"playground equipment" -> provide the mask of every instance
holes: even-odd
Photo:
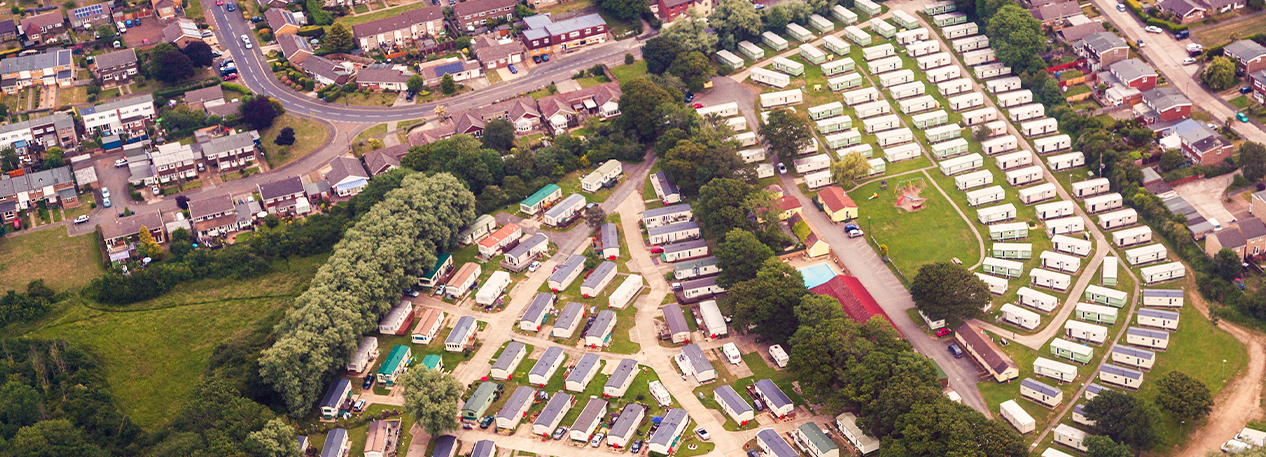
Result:
[[[916,197],[925,186],[924,178],[920,177],[899,181],[896,185],[894,191],[897,196],[896,206],[906,208],[909,211],[914,211],[922,208],[927,198]]]

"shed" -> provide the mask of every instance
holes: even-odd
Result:
[[[1079,450],[1083,452],[1088,452],[1088,448],[1083,442],[1089,435],[1081,430],[1074,428],[1066,424],[1060,424],[1053,430],[1054,442]]]
[[[594,377],[598,373],[601,360],[601,357],[595,353],[587,353],[582,355],[565,379],[565,389],[574,392],[583,392]]]
[[[585,331],[584,338],[584,344],[591,348],[605,347],[610,345],[616,324],[617,315],[613,310],[603,310],[598,312],[589,328]]]
[[[744,426],[750,421],[754,419],[754,411],[752,405],[735,391],[730,385],[721,385],[713,391],[713,400],[718,404],[722,411],[740,427]]]
[[[621,397],[625,394],[635,378],[639,370],[637,361],[633,359],[622,359],[605,383],[603,390],[603,394],[604,398]]]
[[[1000,309],[1002,319],[1007,322],[1029,330],[1033,329],[1040,325],[1040,315],[1031,311],[1009,304],[1003,304]]]
[[[1059,304],[1058,300],[1055,296],[1026,287],[1021,287],[1017,292],[1018,302],[1022,305],[1036,309],[1043,312],[1052,312]]]
[[[1056,251],[1062,252],[1083,257],[1087,256],[1091,251],[1093,244],[1088,240],[1070,237],[1063,235],[1056,235],[1051,238],[1053,246]]]
[[[1034,370],[1035,374],[1054,379],[1061,383],[1069,383],[1076,379],[1078,371],[1075,366],[1042,357],[1037,357],[1034,362]]]
[[[1184,297],[1182,289],[1142,289],[1143,303],[1144,306],[1153,307],[1179,308],[1183,306]]]
[[[1050,342],[1050,353],[1055,356],[1067,359],[1078,363],[1087,364],[1093,359],[1093,348],[1080,343],[1076,343],[1056,337]]]
[[[548,316],[553,312],[557,297],[551,293],[538,293],[529,304],[519,322],[519,329],[524,331],[535,332],[539,331]]]
[[[1005,193],[1002,187],[996,185],[986,188],[967,192],[966,194],[968,205],[976,207],[1000,201],[1004,198]],[[1027,225],[1024,233],[1027,233]]]
[[[548,436],[559,426],[563,418],[570,410],[574,403],[574,398],[569,394],[561,392],[555,392],[537,417],[533,424],[532,432],[537,435]]]
[[[1065,322],[1065,334],[1074,340],[1081,341],[1086,341],[1097,344],[1102,344],[1105,340],[1107,336],[1107,328],[1102,326],[1087,323],[1073,320],[1069,320]]]
[[[1109,364],[1104,364],[1099,373],[1099,379],[1104,382],[1132,389],[1139,389],[1143,380],[1143,373],[1139,371],[1134,370]]]
[[[1156,355],[1154,352],[1143,349],[1118,344],[1113,346],[1112,351],[1112,362],[1118,364],[1146,370],[1150,370],[1155,363]]]
[[[503,381],[513,379],[513,375],[522,361],[527,355],[526,347],[523,343],[515,341],[510,341],[504,348],[491,368],[489,376],[494,379]]]
[[[543,387],[548,383],[558,369],[566,359],[566,355],[561,347],[551,346],[545,350],[541,357],[536,362],[529,372],[528,381],[531,384]]]
[[[646,407],[636,403],[630,403],[626,405],[610,428],[607,438],[607,442],[615,448],[620,449],[628,447],[639,427],[645,418],[646,412]]]
[[[1002,259],[1028,259],[1032,258],[1032,243],[1005,243],[999,242],[993,244],[990,249],[990,256]],[[1002,206],[1008,206],[1009,204]]]
[[[606,417],[608,408],[608,403],[606,400],[590,397],[587,403],[571,426],[569,435],[571,440],[583,443],[587,443],[600,423],[602,423]]]
[[[1014,400],[1009,400],[1000,404],[1000,415],[1018,431],[1022,434],[1026,434],[1034,431],[1036,423],[1034,419]]]
[[[536,395],[536,390],[527,386],[518,386],[514,391],[503,406],[495,416],[496,428],[506,430],[513,430],[517,428],[523,418],[527,416],[527,411]]]
[[[1152,266],[1144,267],[1140,269],[1140,273],[1145,284],[1150,285],[1174,279],[1178,279],[1185,276],[1185,266],[1180,262],[1173,262]]]
[[[1053,408],[1059,405],[1062,401],[1062,391],[1058,389],[1045,384],[1030,378],[1026,378],[1021,381],[1020,392],[1023,397],[1032,400],[1049,408]],[[1049,360],[1040,358],[1037,360]]]
[[[1127,329],[1126,336],[1126,340],[1128,344],[1160,350],[1166,350],[1168,345],[1170,336],[1168,332],[1146,329],[1132,326]]]
[[[1050,219],[1066,217],[1074,214],[1074,209],[1075,205],[1071,201],[1064,200],[1034,206],[1038,219],[1044,221]]]
[[[1051,251],[1045,251],[1040,254],[1041,266],[1049,269],[1071,273],[1075,273],[1080,269],[1081,263],[1081,258],[1069,255]]]

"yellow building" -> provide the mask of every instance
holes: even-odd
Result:
[[[855,219],[859,216],[859,209],[852,199],[846,195],[842,188],[835,186],[829,186],[818,192],[818,199],[824,211],[833,222],[840,222]]]

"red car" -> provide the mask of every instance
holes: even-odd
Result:
[[[695,103],[693,106],[694,109],[700,109],[700,108],[704,107],[704,105],[700,103]]]
[[[938,337],[944,337],[949,335],[952,333],[950,329],[946,328],[941,328],[936,331],[935,334]]]
[[[216,3],[217,6],[222,6],[223,4],[223,0],[217,0]]]
[[[652,246],[651,249],[651,253],[654,254],[662,254],[664,251],[663,247],[659,246]]]
[[[233,73],[228,75],[223,78],[224,81],[230,81],[238,78],[239,75],[237,73]]]

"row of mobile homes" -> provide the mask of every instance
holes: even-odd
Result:
[[[859,119],[865,119],[877,116],[887,115],[891,113],[891,107],[884,99],[875,101],[854,106],[855,113]],[[890,117],[896,118],[895,115]]]
[[[827,61],[827,56],[823,51],[812,45],[806,43],[799,46],[798,45],[799,55],[806,60],[806,61],[815,65],[821,65]]]
[[[1026,205],[1033,204],[1055,198],[1057,195],[1056,186],[1052,183],[1045,183],[1043,184],[1019,189],[1019,196],[1021,201]]]
[[[1075,152],[1071,153],[1049,157],[1047,160],[1050,168],[1052,172],[1056,172],[1083,166],[1085,162],[1084,155],[1082,152]]]
[[[998,94],[1006,92],[1021,90],[1021,79],[1017,76],[1010,77],[993,79],[985,81],[986,89],[993,94]]]
[[[782,52],[788,48],[789,44],[786,40],[774,33],[769,31],[766,31],[761,34],[762,42],[776,51]]]
[[[1146,329],[1138,327],[1129,327],[1126,332],[1127,336],[1126,342],[1131,345],[1140,346],[1164,351],[1167,347],[1169,342],[1170,333],[1162,331]],[[1141,310],[1148,308],[1142,308]]]
[[[1012,170],[1005,173],[1006,181],[1013,187],[1019,187],[1044,180],[1044,173],[1040,166],[1030,166],[1030,167]],[[1021,151],[1025,154],[1029,153],[1026,151]]]
[[[1021,287],[1017,293],[1017,299],[1020,304],[1026,306],[1048,313],[1054,310],[1059,304],[1058,300],[1055,296],[1027,287]]]
[[[1032,104],[1021,105],[1008,110],[1010,119],[1014,122],[1020,122],[1041,117],[1045,115],[1045,106],[1037,103],[1030,103]]]
[[[1137,211],[1131,208],[1125,209],[1099,215],[1099,226],[1103,229],[1108,230],[1112,230],[1133,225],[1137,222]]]
[[[909,44],[929,39],[929,33],[927,29],[922,27],[915,28],[904,31],[897,32],[895,36],[897,43],[903,46],[909,45]]]
[[[1030,271],[1031,280],[1030,285],[1037,287],[1042,287],[1060,291],[1066,291],[1071,284],[1071,276],[1066,274],[1035,268]]]
[[[1182,308],[1184,299],[1183,290],[1179,289],[1142,289],[1143,301],[1143,305],[1149,307]]]
[[[1044,268],[1071,273],[1076,273],[1080,268],[1082,260],[1078,257],[1051,251],[1045,251],[1040,254],[1041,264]]]
[[[966,197],[970,206],[976,207],[1001,201],[1005,196],[1005,192],[1001,186],[992,186],[987,188],[973,191],[967,192]],[[1025,224],[1025,233],[1027,237],[1027,224]]]
[[[933,144],[931,147],[933,155],[939,160],[944,160],[953,157],[968,153],[970,148],[966,139],[961,138],[954,139]],[[987,183],[992,183],[992,176],[991,174]],[[916,125],[915,128],[923,128]]]
[[[939,15],[956,11],[958,6],[954,2],[947,0],[933,2],[925,3],[924,2],[923,7],[924,14],[931,16]]]
[[[984,272],[1007,278],[1017,278],[1023,275],[1023,263],[1015,261],[986,257],[982,262],[982,268]]]
[[[946,160],[940,162],[939,167],[943,174],[950,176],[967,171],[974,170],[983,166],[984,158],[979,154],[971,154],[969,155]]]
[[[882,13],[882,7],[871,0],[859,0],[855,2],[855,6],[860,10],[868,15],[873,17]]]
[[[854,147],[858,148],[858,152],[865,157],[870,157],[872,149],[871,144],[861,144],[862,138],[861,132],[855,129],[851,129],[824,137],[828,147],[834,149],[840,149]],[[839,156],[842,157],[847,153],[843,151],[839,151]]]
[[[1089,363],[1093,358],[1093,348],[1082,344],[1076,343],[1056,337],[1050,342],[1050,353],[1055,356],[1083,364]]]
[[[1075,380],[1078,373],[1076,367],[1065,363],[1042,357],[1037,357],[1034,362],[1034,373],[1049,378],[1057,380],[1060,383],[1069,383]]]
[[[1021,124],[1020,130],[1024,136],[1031,138],[1059,132],[1057,119],[1052,118],[1040,118],[1042,119],[1031,120]]]
[[[791,77],[785,74],[757,67],[753,67],[750,72],[750,78],[755,82],[771,86],[777,88],[784,88],[791,83]]]
[[[975,35],[977,36],[972,36],[955,39],[950,42],[950,46],[955,52],[963,53],[990,48],[990,42],[987,36],[983,35]]]
[[[925,41],[919,41],[908,44],[905,50],[907,55],[911,57],[918,57],[939,52],[940,48],[939,41],[933,40],[927,40]]]
[[[1155,362],[1156,356],[1155,352],[1118,344],[1112,348],[1112,361],[1117,364],[1129,366],[1137,369],[1150,370]]]
[[[877,76],[879,85],[882,87],[886,87],[910,82],[915,80],[915,75],[913,71],[908,69],[902,69]]]
[[[1006,279],[981,273],[975,273],[975,275],[985,283],[992,294],[997,295],[1004,295],[1009,288],[1009,281]]]
[[[1111,384],[1136,390],[1140,387],[1143,380],[1143,373],[1139,371],[1110,364],[1105,364],[1101,369],[1099,375],[1099,380]]]
[[[998,154],[1014,151],[1018,148],[1018,139],[1012,135],[1007,135],[989,139],[981,142],[982,152],[987,155],[991,156]]]
[[[1023,222],[1016,222],[1014,223],[997,224],[989,226],[989,236],[992,241],[1002,241],[1023,239],[1028,237],[1028,224]]]
[[[1034,329],[1040,325],[1040,315],[1031,311],[1009,304],[1005,304],[1000,307],[1002,320],[1011,324],[1030,330]]]
[[[1142,265],[1167,259],[1167,248],[1162,244],[1157,243],[1125,251],[1126,261],[1135,266]]]
[[[807,109],[810,119],[815,120],[821,120],[832,117],[844,115],[844,105],[840,102],[837,101],[821,105],[810,107]]]
[[[822,64],[820,68],[824,76],[829,78],[830,77],[851,72],[855,70],[855,62],[850,58],[844,57]]]
[[[809,174],[804,176],[805,185],[811,189],[814,189],[827,186],[834,183],[834,178],[829,170]]]
[[[871,102],[876,102],[879,98],[879,90],[873,87],[868,87],[842,93],[841,96],[845,104],[855,108]]]
[[[937,68],[952,64],[952,59],[951,54],[947,52],[940,52],[916,58],[916,63],[919,69],[926,71],[927,70]]]
[[[1066,424],[1060,424],[1053,430],[1054,442],[1079,450],[1083,452],[1088,452],[1088,448],[1084,441],[1090,436],[1081,430],[1074,428]],[[1043,453],[1043,457],[1047,455]]]
[[[951,65],[933,69],[926,72],[925,75],[928,81],[935,84],[961,78],[963,77],[961,68],[955,65]]]
[[[919,22],[915,17],[904,11],[898,10],[892,10],[892,17],[895,22],[903,28],[912,29],[919,27]]]
[[[999,242],[993,244],[990,249],[990,256],[1003,259],[1032,259],[1032,243],[1011,243]],[[1009,206],[1014,212],[1014,205],[1007,204],[1002,206]]]
[[[1034,431],[1036,423],[1034,419],[1014,400],[1009,400],[1000,404],[1000,415],[1017,430],[1020,434],[1026,434]]]
[[[961,78],[943,82],[937,84],[938,92],[943,96],[952,96],[966,92],[972,91],[974,88],[974,84],[969,78]]]
[[[837,116],[826,119],[820,120],[815,123],[819,133],[826,134],[830,134],[847,130],[852,128],[852,118],[848,116]]]
[[[934,143],[962,137],[962,127],[957,124],[949,124],[924,130],[924,134],[928,141]]]
[[[742,58],[731,52],[725,49],[718,51],[715,55],[717,61],[733,70],[738,70],[744,68],[746,64]]]
[[[1129,293],[1096,285],[1088,285],[1082,297],[1089,302],[1102,304],[1117,308],[1123,308],[1127,303]]]
[[[1026,378],[1021,381],[1020,391],[1022,396],[1045,406],[1052,409],[1062,403],[1062,391],[1058,389],[1042,383],[1030,378]],[[1040,358],[1037,360],[1049,360]]]
[[[955,178],[956,187],[960,190],[965,190],[992,184],[993,180],[993,176],[991,172],[987,170],[979,170],[977,171],[957,176]],[[994,212],[990,213],[996,221],[1007,220],[1015,217],[1014,208],[1010,213],[1004,212]]]
[[[1004,171],[1032,165],[1033,161],[1033,155],[1027,151],[1020,151],[1001,155],[995,157],[995,165]]]
[[[1174,279],[1179,279],[1185,276],[1185,268],[1181,262],[1174,262],[1141,268],[1140,272],[1144,283],[1149,285],[1163,282]]]
[[[1178,312],[1146,308],[1138,309],[1136,321],[1139,326],[1152,327],[1168,330],[1177,330],[1179,316]]]
[[[994,50],[990,48],[985,48],[964,53],[962,57],[964,65],[973,66],[996,62],[996,55]]]
[[[759,61],[764,59],[765,55],[764,50],[758,46],[748,41],[742,41],[738,43],[739,52],[751,59]]]
[[[1133,228],[1116,231],[1111,233],[1114,243],[1119,247],[1124,247],[1148,243],[1152,242],[1152,232],[1149,226],[1142,226]]]
[[[840,5],[836,5],[832,7],[832,16],[843,23],[851,25],[857,23],[859,18],[858,18],[857,14]]]
[[[1038,138],[1033,141],[1034,147],[1037,153],[1042,154],[1061,151],[1071,148],[1071,136],[1067,134],[1061,134],[1048,137]]]
[[[1001,63],[988,63],[990,64],[979,65],[972,68],[973,72],[978,79],[984,80],[1001,76],[1011,75],[1011,68]]]
[[[926,94],[926,84],[920,81],[916,81],[910,83],[889,87],[887,90],[893,99],[901,99]]]
[[[827,49],[840,56],[845,57],[842,59],[852,64],[852,59],[846,56],[851,52],[851,46],[845,41],[834,35],[827,35],[823,37],[823,44]]]
[[[998,119],[998,113],[996,109],[992,107],[986,107],[962,113],[962,122],[968,126],[972,126],[989,122],[994,121]]]
[[[975,35],[979,33],[979,27],[973,22],[964,22],[966,23],[943,27],[942,32],[945,36],[946,39],[952,39]]]
[[[1046,221],[1047,229],[1046,227],[1047,234],[1052,236],[1057,235],[1064,235],[1080,233],[1085,230],[1085,220],[1079,216],[1071,216],[1066,218],[1054,219]]]
[[[788,34],[798,41],[805,42],[812,40],[815,36],[812,32],[800,25],[795,23],[788,23],[785,29]]]
[[[1091,322],[1100,324],[1115,325],[1118,315],[1117,309],[1112,307],[1087,303],[1079,302],[1074,309],[1075,318]]]
[[[1088,342],[1096,344],[1101,344],[1106,340],[1107,334],[1107,328],[1102,326],[1096,325],[1074,320],[1067,320],[1065,323],[1065,335],[1074,340]]]
[[[914,140],[913,132],[907,128],[898,129],[882,132],[876,135],[877,139],[877,144],[882,148],[887,148],[892,146],[909,142]],[[914,146],[918,146],[916,142]]]
[[[793,89],[791,90],[760,94],[760,100],[762,108],[766,109],[803,103],[803,92],[799,89]]]
[[[871,30],[883,37],[893,39],[897,33],[897,27],[879,18],[872,18],[868,23]]]
[[[774,57],[772,60],[772,65],[774,70],[793,76],[801,76],[804,72],[804,65],[798,62],[782,57]]]
[[[899,56],[892,56],[879,59],[866,61],[867,71],[873,75],[894,71],[902,68],[903,61]]]
[[[1031,90],[1026,89],[1021,90],[1012,90],[1005,92],[997,93],[998,105],[1004,108],[1010,108],[1020,106],[1031,103],[1033,99]],[[1013,78],[1002,78],[988,81],[987,84],[996,81],[1011,81]]]
[[[857,26],[851,25],[845,28],[845,38],[860,46],[869,46],[871,43],[871,35]],[[769,31],[764,33],[770,33]]]

